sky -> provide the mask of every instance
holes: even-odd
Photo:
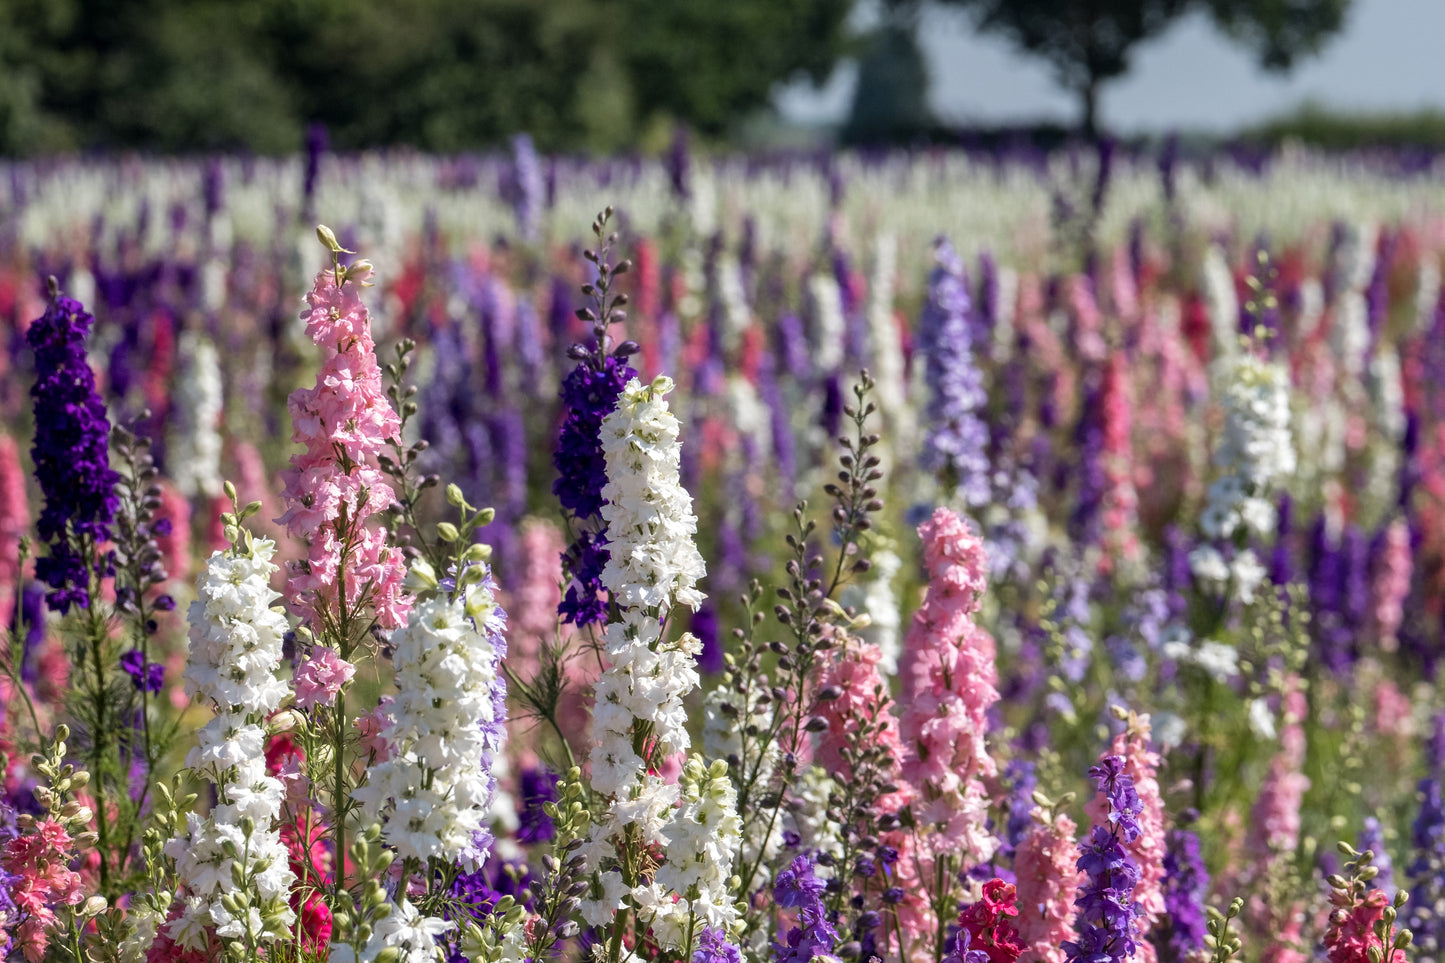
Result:
[[[1131,73],[1104,88],[1100,106],[1103,123],[1122,134],[1173,130],[1224,132],[1284,113],[1308,101],[1339,109],[1406,111],[1424,107],[1445,109],[1445,0],[1355,0],[1344,29],[1322,53],[1281,78],[1258,69],[1244,50],[1230,44],[1202,13],[1183,18],[1163,35],[1137,47]],[[928,6],[922,17],[919,33],[932,76],[931,101],[938,116],[953,123],[989,123],[1077,119],[1076,101],[1056,87],[1044,63],[1017,54],[1000,38],[975,34],[966,16],[956,9]],[[775,101],[786,119],[807,124],[838,122],[846,115],[856,80],[856,64],[844,63],[820,91],[803,82],[780,89]]]

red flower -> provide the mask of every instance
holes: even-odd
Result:
[[[964,910],[959,919],[959,926],[971,934],[970,948],[986,952],[991,963],[1016,963],[1023,949],[1018,932],[1010,920],[1019,914],[1016,904],[1017,895],[1015,886],[995,877],[984,884],[981,899]]]

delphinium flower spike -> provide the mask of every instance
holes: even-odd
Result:
[[[1139,867],[1125,848],[1140,837],[1140,800],[1122,757],[1109,754],[1088,771],[1107,807],[1102,819],[1096,820],[1086,841],[1080,843],[1079,869],[1089,877],[1077,901],[1077,938],[1064,943],[1065,959],[1071,963],[1123,963],[1135,956],[1140,938],[1137,907],[1131,896],[1140,877]]]
[[[602,511],[615,550],[600,576],[621,616],[608,625],[604,639],[609,663],[596,687],[590,776],[593,790],[607,800],[582,851],[593,874],[592,891],[582,907],[583,917],[606,932],[606,960],[618,963],[630,923],[649,927],[661,945],[687,953],[702,927],[726,927],[736,915],[729,891],[732,856],[740,839],[734,790],[725,770],[690,761],[680,784],[669,784],[658,772],[665,761],[690,747],[683,698],[699,683],[695,660],[701,645],[690,633],[669,641],[670,616],[676,607],[696,609],[705,596],[695,586],[706,570],[694,543],[696,524],[690,496],[679,482],[679,426],[664,400],[673,383],[661,376],[646,387],[633,378],[600,429],[608,476]]]
[[[79,302],[62,295],[52,277],[49,303],[43,316],[32,323],[25,336],[35,355],[36,382],[30,391],[35,403],[35,438],[31,453],[45,505],[37,521],[38,536],[50,546],[48,556],[36,560],[36,575],[51,588],[46,598],[51,609],[64,614],[73,606],[88,607],[100,576],[110,572],[95,556],[97,547],[109,540],[118,502],[114,489],[119,476],[110,468],[108,450],[110,425],[104,404],[96,392],[95,376],[86,359],[85,341],[94,319]]]
[[[603,588],[601,573],[609,558],[606,528],[601,512],[605,499],[601,491],[608,480],[600,435],[602,420],[614,409],[625,384],[637,374],[626,361],[637,349],[635,342],[625,341],[613,348],[609,327],[626,319],[627,294],[613,290],[617,278],[631,269],[628,260],[611,266],[609,259],[616,234],[604,234],[613,209],[607,208],[592,224],[598,247],[583,254],[596,270],[596,280],[584,285],[582,290],[594,303],[578,311],[578,317],[593,325],[591,344],[574,344],[567,355],[578,362],[562,383],[562,398],[565,412],[552,462],[559,473],[552,490],[578,528],[563,560],[571,580],[559,609],[564,621],[581,626],[606,623],[608,609],[600,594]]]

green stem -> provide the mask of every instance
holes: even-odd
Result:
[[[608,950],[608,963],[620,963],[623,938],[623,933],[627,925],[630,908],[624,907],[614,919],[614,927]]]
[[[109,817],[105,784],[105,762],[109,744],[110,728],[107,721],[107,710],[103,651],[106,633],[106,626],[99,610],[100,580],[93,572],[90,581],[90,604],[87,610],[87,632],[94,676],[91,698],[94,711],[95,728],[91,735],[91,785],[96,804],[95,816],[98,834],[99,875],[100,893],[109,896]],[[88,536],[82,539],[83,557],[94,563],[94,545]]]

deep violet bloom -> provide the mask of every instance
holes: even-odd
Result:
[[[581,626],[606,622],[607,609],[600,596],[602,571],[609,557],[599,513],[604,502],[601,492],[606,481],[606,466],[600,439],[601,422],[615,407],[623,386],[638,374],[624,361],[610,354],[599,371],[587,360],[580,361],[564,381],[561,393],[565,412],[552,462],[559,474],[552,488],[564,508],[574,515],[582,527],[577,539],[563,556],[564,566],[573,578],[558,609],[563,621]]]
[[[1081,854],[1076,866],[1089,876],[1075,904],[1078,909],[1076,940],[1063,942],[1066,958],[1071,963],[1123,963],[1134,955],[1139,940],[1136,931],[1137,905],[1132,902],[1132,893],[1141,875],[1139,866],[1124,847],[1138,838],[1142,832],[1139,820],[1142,805],[1121,756],[1109,755],[1088,771],[1108,805],[1107,819],[1095,825],[1090,834],[1079,846]]]
[[[1412,828],[1413,857],[1408,869],[1411,898],[1407,904],[1405,922],[1414,937],[1414,955],[1421,959],[1436,959],[1445,941],[1445,915],[1438,910],[1445,901],[1445,805],[1439,773],[1445,766],[1445,713],[1436,714],[1432,736],[1428,742],[1426,755],[1431,775],[1419,781],[1420,807]]]
[[[557,776],[545,769],[527,768],[520,775],[520,792],[522,804],[516,836],[518,842],[526,845],[550,841],[555,837],[555,826],[544,810],[545,804],[557,802]]]
[[[1164,890],[1165,916],[1160,920],[1155,941],[1156,947],[1167,947],[1167,957],[1175,961],[1183,961],[1203,946],[1206,933],[1206,919],[1204,901],[1208,891],[1210,879],[1201,854],[1198,836],[1190,830],[1174,829],[1167,834],[1166,851],[1163,864],[1165,872]]]
[[[143,653],[137,649],[131,649],[120,656],[120,666],[130,678],[136,690],[154,694],[160,692],[164,685],[165,668],[161,663],[146,662]]]
[[[109,540],[118,500],[114,490],[119,477],[109,466],[108,447],[110,428],[105,406],[96,392],[95,377],[86,359],[85,340],[94,319],[79,302],[54,292],[45,314],[30,325],[26,340],[34,352],[37,380],[30,393],[35,405],[35,435],[32,453],[36,476],[46,501],[37,523],[38,534],[49,546],[48,556],[36,561],[36,576],[52,588],[46,599],[51,609],[66,614],[72,605],[89,607],[89,567],[93,561],[82,554],[82,540],[99,543]]]

